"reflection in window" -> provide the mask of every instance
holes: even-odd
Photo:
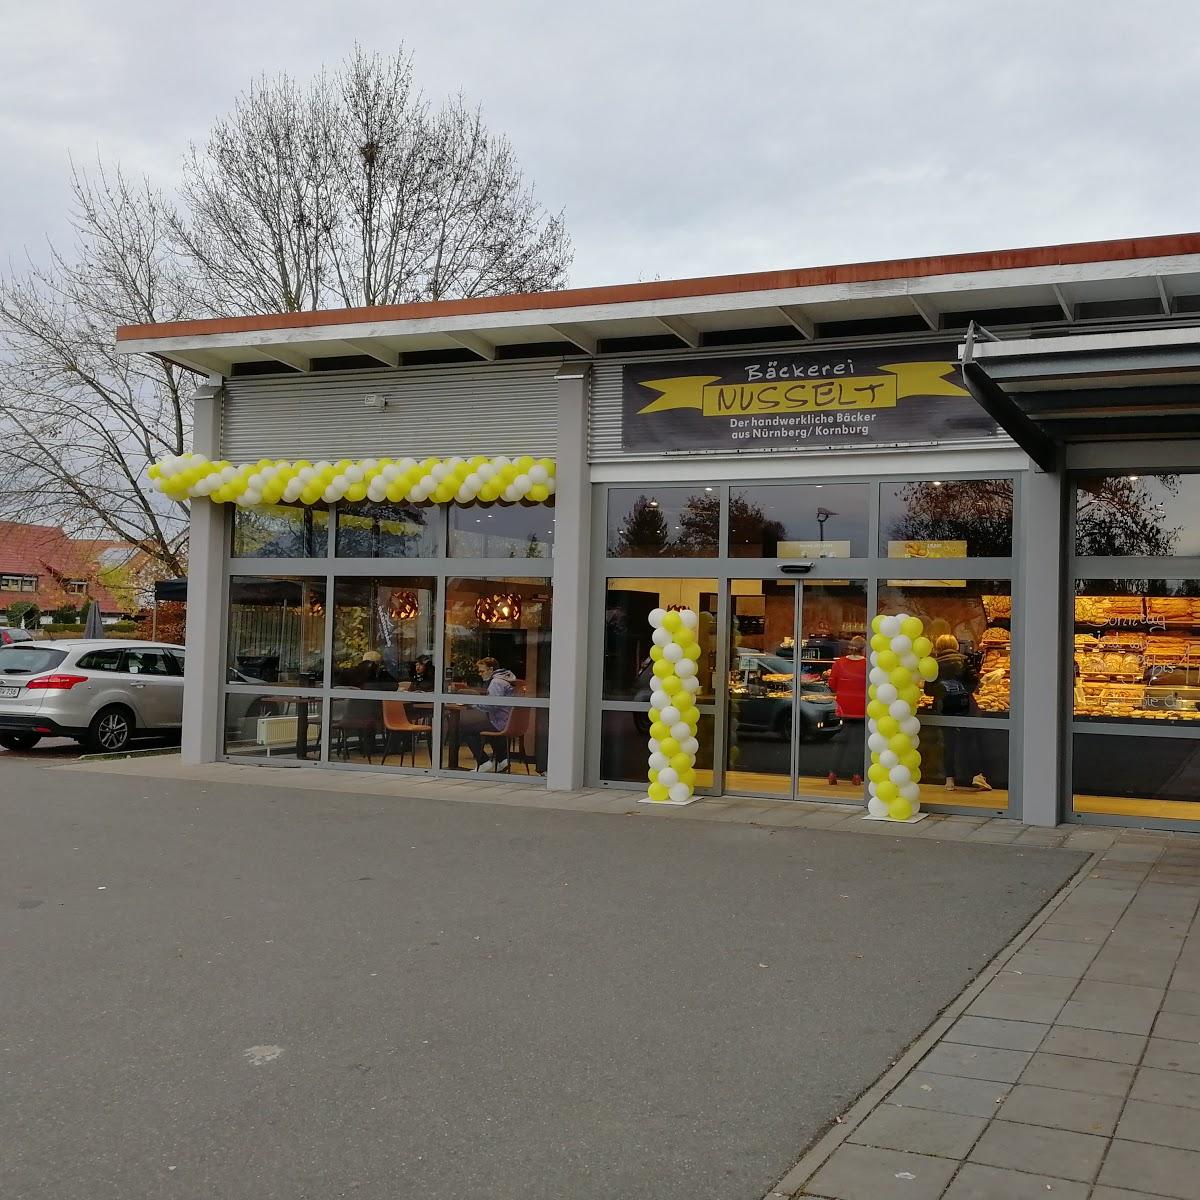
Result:
[[[260,558],[306,558],[323,557],[327,554],[329,514],[328,507],[265,505],[254,507],[233,507],[233,556]]]
[[[358,504],[350,508],[340,508],[337,517],[336,554],[341,557],[378,558],[411,558],[434,557],[439,553],[440,510],[438,506],[383,502]]]
[[[449,505],[449,556],[457,558],[504,558],[549,560],[553,553],[555,508],[552,503],[525,504],[472,503]]]
[[[647,757],[646,748],[650,724],[645,712],[606,711],[602,714],[600,746],[600,779],[608,781],[637,783],[644,787],[647,782]],[[702,790],[713,786],[714,716],[701,714],[696,735],[700,745],[695,764],[696,788]]]
[[[939,679],[926,685],[920,704],[921,711],[943,716],[1005,716],[1009,712],[1012,670],[1012,601],[1010,580],[892,580],[880,587],[878,609],[883,615],[903,612],[921,618],[939,664]]]
[[[1012,553],[1013,487],[1012,479],[956,480],[952,479],[883,484],[880,490],[880,553],[890,558],[922,558],[1009,557]]]
[[[631,488],[611,489],[608,494],[607,552],[610,557],[710,557],[717,555],[720,517],[720,492],[713,486],[694,487],[658,488],[651,490]]]
[[[430,577],[391,577],[372,579],[338,578],[334,590],[332,686],[384,691],[397,690],[429,692],[435,689],[434,661],[436,606],[436,582]]]
[[[447,581],[445,628],[445,668],[446,690],[485,693],[494,696],[546,696],[549,692],[552,612],[552,591],[549,579],[503,578],[452,578]]]
[[[388,767],[407,767],[429,770],[432,766],[433,704],[408,697],[385,700],[351,697],[330,700],[330,759],[334,761]]]
[[[868,487],[861,484],[806,484],[802,485],[767,485],[730,491],[729,554],[734,557],[791,558],[847,558],[867,554]]]
[[[1147,476],[1125,475],[1098,475],[1082,477],[1077,481],[1075,551],[1080,556],[1136,556],[1147,557],[1200,555],[1200,474],[1165,474]]]
[[[1076,733],[1073,738],[1073,799],[1075,812],[1133,817],[1141,819],[1200,820],[1200,739],[1095,733]]]
[[[1115,579],[1077,581],[1074,605],[1074,711],[1077,719],[1171,725],[1195,723],[1200,730],[1200,580],[1167,580]]]
[[[697,635],[701,649],[701,657],[697,664],[701,688],[697,696],[698,702],[712,702],[716,655],[717,582],[713,579],[676,579],[610,578],[607,582],[604,621],[604,676],[603,695],[605,699],[648,700],[650,695],[652,630],[647,617],[654,608],[690,608],[701,614]]]
[[[290,686],[320,686],[323,681],[323,657],[325,622],[325,580],[321,578],[234,577],[230,578],[230,600],[228,626],[228,665],[237,673],[230,682],[264,682]]]
[[[224,754],[237,757],[289,758],[316,761],[320,756],[322,701],[318,698],[302,696],[292,697],[230,693],[225,698],[224,737]]]

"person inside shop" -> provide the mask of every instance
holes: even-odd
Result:
[[[944,633],[938,636],[934,644],[934,655],[938,668],[937,678],[925,685],[925,691],[933,698],[932,710],[936,715],[953,716],[967,716],[971,714],[972,698],[979,681],[966,655],[962,653],[958,639],[952,634]],[[982,791],[993,790],[981,769],[972,773],[975,767],[981,767],[975,729],[943,726],[945,790],[955,790],[958,781],[971,780],[971,786]]]
[[[363,652],[360,662],[350,667],[342,669],[335,685],[342,687],[373,688],[382,675],[382,654],[376,650],[370,649]]]
[[[490,738],[487,744],[488,735],[497,734],[507,726],[511,707],[504,705],[478,704],[464,707],[460,715],[459,733],[475,759],[477,772],[496,772],[509,769],[507,757],[497,762],[494,756],[498,740]],[[487,656],[477,661],[476,670],[485,685],[487,695],[506,697],[514,695],[516,678],[512,671],[501,667],[497,659]],[[488,743],[492,748],[492,754],[488,753]]]
[[[839,774],[850,777],[854,786],[862,786],[861,772],[864,754],[865,711],[867,688],[867,661],[865,655],[866,642],[863,636],[854,636],[849,642],[846,654],[835,659],[828,673],[827,682],[835,697],[837,714],[843,719],[841,746],[836,769],[829,772],[828,783],[833,786],[839,782]]]
[[[416,692],[427,692],[433,690],[434,671],[432,657],[427,654],[420,654],[410,665],[408,682],[404,685],[406,690]]]

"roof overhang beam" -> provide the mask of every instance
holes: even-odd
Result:
[[[401,364],[401,355],[399,351],[391,349],[377,340],[369,339],[343,339],[345,345],[360,355],[372,358],[389,367],[398,368]]]
[[[680,317],[672,316],[659,316],[655,318],[659,324],[689,347],[693,349],[699,348],[701,343],[701,333],[697,328]]]
[[[469,350],[485,361],[495,361],[497,357],[497,346],[477,334],[464,330],[446,331],[444,335],[450,340]]]
[[[598,352],[598,338],[576,325],[564,324],[547,326],[558,336],[571,343],[590,356],[595,356]]]
[[[815,340],[817,334],[815,321],[797,305],[781,305],[776,308],[788,323],[790,323],[806,340]]]

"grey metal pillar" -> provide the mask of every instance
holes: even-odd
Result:
[[[590,363],[567,363],[557,374],[557,473],[552,615],[553,619],[547,778],[548,790],[572,790],[582,786],[584,779],[586,719],[586,682],[590,549],[590,493],[588,454],[588,404]]]
[[[225,657],[221,639],[223,623],[223,576],[225,556],[224,506],[204,500],[191,502],[186,625],[186,665],[181,746],[181,761],[193,764],[214,761],[220,751],[223,700],[222,681]],[[220,377],[212,378],[193,395],[193,450],[212,458],[219,457],[223,396]]]
[[[1053,826],[1059,822],[1059,795],[1064,741],[1070,735],[1065,724],[1061,693],[1064,584],[1063,573],[1063,498],[1064,476],[1030,469],[1020,480],[1022,488],[1019,547],[1020,591],[1014,602],[1018,643],[1014,648],[1014,667],[1020,686],[1014,689],[1014,709],[1011,736],[1016,738],[1017,781],[1022,809],[1011,814],[1033,825]]]

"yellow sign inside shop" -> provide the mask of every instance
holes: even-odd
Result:
[[[798,373],[772,377],[732,382],[715,375],[695,375],[642,381],[641,386],[661,394],[639,410],[639,415],[679,409],[699,410],[705,417],[726,418],[740,416],[835,410],[870,410],[895,408],[900,400],[910,396],[967,396],[965,389],[948,377],[955,373],[955,364],[943,362],[912,362],[880,365],[877,374],[858,375],[841,372],[801,377]]]

